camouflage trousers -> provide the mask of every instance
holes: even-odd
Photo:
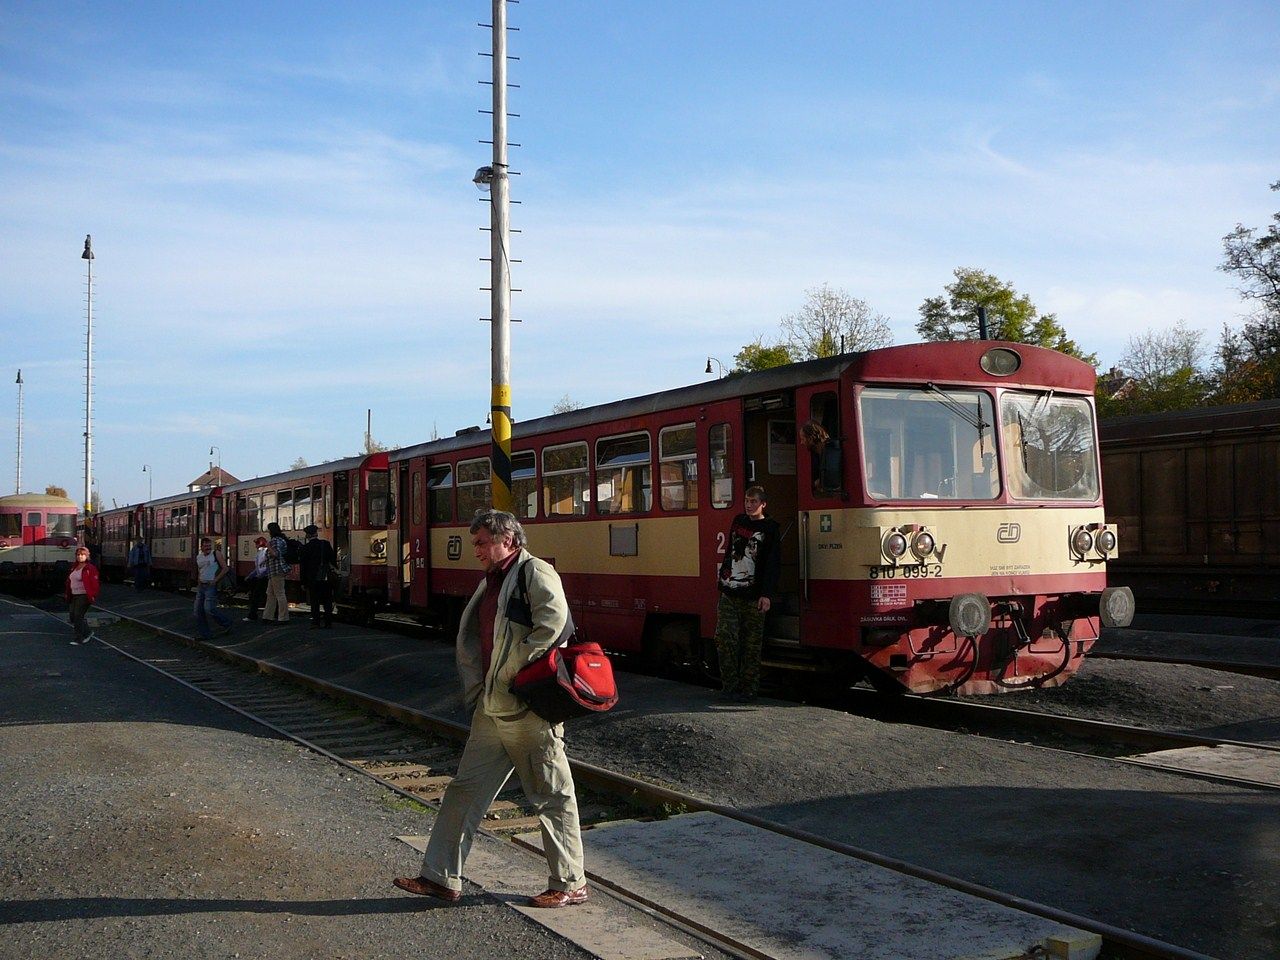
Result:
[[[749,697],[755,697],[759,686],[761,653],[765,615],[758,609],[758,600],[732,597],[722,593],[718,599],[716,640],[722,688],[726,693],[734,693]]]

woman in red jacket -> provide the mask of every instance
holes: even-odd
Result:
[[[97,638],[91,631],[86,619],[87,612],[97,598],[99,591],[99,575],[95,566],[89,562],[89,549],[82,545],[76,551],[75,558],[76,562],[67,579],[65,593],[69,608],[70,621],[75,633],[74,638],[70,641],[72,645],[83,644]]]

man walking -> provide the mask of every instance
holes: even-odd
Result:
[[[207,640],[211,638],[209,618],[215,620],[220,626],[220,633],[225,634],[231,632],[232,620],[217,609],[217,585],[230,570],[222,562],[213,546],[211,538],[203,537],[200,542],[200,549],[195,558],[197,576],[196,597],[194,607],[198,633],[201,639]]]
[[[132,571],[135,591],[142,592],[149,584],[151,566],[152,562],[150,550],[144,540],[138,539],[131,548],[128,558],[128,564]]]
[[[725,555],[720,567],[716,638],[723,694],[753,701],[758,691],[764,620],[771,606],[779,575],[778,553],[779,532],[777,523],[765,515],[766,495],[762,486],[752,486],[745,491],[744,512],[737,515],[730,525]]]
[[[529,907],[557,908],[583,903],[588,899],[575,791],[563,744],[563,724],[548,724],[509,691],[515,673],[553,647],[570,618],[568,604],[558,575],[551,565],[527,553],[524,529],[512,514],[491,509],[476,516],[470,527],[475,554],[486,572],[461,617],[456,654],[466,706],[472,713],[470,734],[456,777],[448,786],[430,836],[419,877],[395,877],[394,884],[402,890],[452,903],[460,899],[464,863],[481,819],[514,769],[541,822],[542,838],[549,869],[548,890],[528,900]],[[524,579],[524,593],[517,586],[517,578]],[[527,610],[519,600],[527,593]]]
[[[336,559],[333,547],[329,541],[318,537],[318,528],[312,523],[303,529],[307,541],[303,544],[300,565],[300,576],[308,591],[311,605],[311,628],[321,627],[328,629],[332,627],[333,613],[333,594],[330,576]],[[323,621],[319,612],[323,606]]]

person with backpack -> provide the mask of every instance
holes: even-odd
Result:
[[[318,527],[311,523],[303,529],[308,540],[302,545],[300,568],[300,578],[307,588],[311,606],[311,628],[331,629],[334,609],[332,584],[330,578],[336,559],[333,547],[329,541],[318,537]]]
[[[140,539],[133,544],[128,557],[128,564],[133,574],[135,591],[140,592],[146,588],[149,582],[152,560],[149,548],[144,540]]]
[[[419,877],[394,877],[393,885],[408,892],[453,904],[460,900],[464,863],[483,815],[514,770],[539,817],[548,869],[548,889],[525,902],[530,907],[559,908],[585,903],[588,899],[578,812],[572,774],[563,745],[563,725],[549,723],[519,700],[509,687],[519,670],[548,651],[557,641],[569,620],[569,604],[555,567],[525,551],[526,535],[515,515],[490,509],[476,516],[470,526],[474,551],[485,572],[461,618],[456,654],[466,707],[472,712],[469,737],[455,778],[448,785],[430,835]],[[528,581],[522,592],[515,583],[526,565]]]
[[[271,521],[267,526],[270,537],[267,546],[267,569],[268,573],[266,602],[262,615],[263,621],[285,623],[289,618],[289,609],[286,588],[286,579],[292,568],[288,558],[288,543],[279,524]]]

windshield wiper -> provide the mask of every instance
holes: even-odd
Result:
[[[991,425],[985,423],[981,415],[981,399],[975,399],[975,407],[976,413],[972,413],[962,404],[932,382],[928,382],[925,386],[926,390],[937,395],[940,399],[940,403],[947,409],[977,430],[982,452],[985,453],[985,430]]]

